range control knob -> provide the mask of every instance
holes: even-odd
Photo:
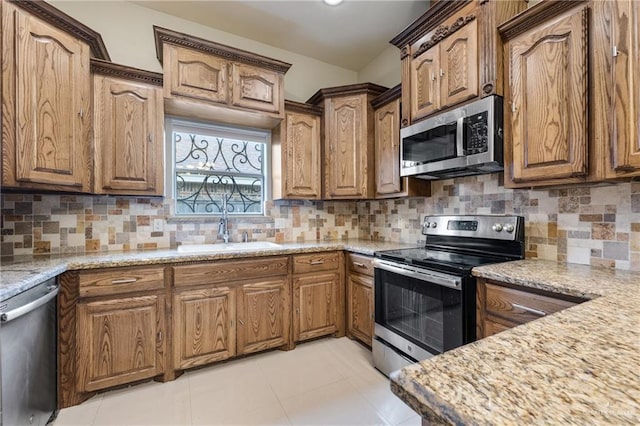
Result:
[[[427,221],[425,221],[424,224],[424,228],[427,229],[430,227],[431,223]]]
[[[497,223],[492,226],[492,229],[497,232],[501,232],[503,230],[503,226],[501,224]]]
[[[432,224],[431,222],[431,227],[434,228],[438,227],[437,226],[437,222],[433,222]]]
[[[514,232],[515,227],[511,224],[508,224],[504,226],[504,230],[508,233],[510,233]]]

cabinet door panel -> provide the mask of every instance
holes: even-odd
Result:
[[[347,313],[348,317],[348,331],[351,335],[360,340],[371,347],[372,342],[374,318],[373,317],[373,278],[357,274],[349,274],[347,296],[348,309]]]
[[[587,144],[588,140],[587,115],[587,8],[580,8],[576,12],[529,31],[511,41],[509,49],[512,114],[513,179],[517,182],[581,176],[587,174]]]
[[[411,61],[411,69],[410,71],[412,91],[411,96],[411,116],[412,122],[417,120],[432,113],[440,108],[440,88],[439,73],[440,69],[439,52],[439,46],[436,45],[423,53]]]
[[[275,72],[246,65],[234,63],[232,66],[233,93],[232,98],[232,104],[236,106],[275,113],[279,113],[284,108],[284,100],[280,91],[282,76]]]
[[[362,157],[366,154],[367,134],[367,129],[364,121],[364,111],[366,107],[363,96],[349,96],[328,100],[329,110],[327,117],[329,131],[327,137],[329,150],[326,166],[328,183],[327,188],[329,196],[344,196],[363,197],[366,192],[365,174],[372,172],[366,170],[366,158]]]
[[[164,296],[145,296],[122,299],[81,303],[77,305],[78,326],[77,330],[78,358],[78,391],[85,392],[97,390],[154,376],[162,373],[162,354],[164,350]]]
[[[614,40],[618,53],[613,62],[615,83],[614,98],[613,119],[614,131],[611,137],[613,156],[612,160],[613,178],[617,175],[628,176],[640,175],[640,68],[638,64],[640,60],[640,32],[637,28],[640,24],[640,2],[631,0],[619,0],[614,3],[616,12],[614,22]]]
[[[321,178],[320,174],[321,158],[320,150],[321,142],[321,118],[317,116],[291,112],[286,112],[285,165],[286,169],[285,184],[286,197],[321,198]]]
[[[474,20],[443,41],[440,47],[441,63],[441,107],[453,105],[478,95],[478,43],[477,20]]]
[[[209,289],[186,291],[174,295],[173,313],[174,347],[174,365],[176,369],[188,368],[229,358],[235,354],[235,291],[229,287],[224,286]]]
[[[100,162],[101,166],[97,170],[96,182],[101,182],[100,187],[96,188],[97,192],[162,194],[162,132],[160,123],[162,119],[162,93],[160,88],[111,78],[96,76],[95,135],[97,153],[96,163]]]
[[[393,194],[401,191],[400,170],[400,132],[399,128],[400,120],[400,101],[396,100],[379,108],[375,113],[375,133],[376,155],[376,192],[379,194]]]
[[[165,87],[169,84],[167,96],[175,95],[182,96],[219,103],[227,103],[229,90],[227,85],[228,63],[223,59],[202,53],[169,45],[165,45],[165,63],[170,66],[165,67],[166,76]]]
[[[289,342],[290,296],[289,292],[288,279],[285,277],[280,279],[241,285],[238,290],[237,327],[237,354],[246,354],[284,345]]]
[[[294,278],[294,331],[294,341],[300,341],[334,333],[337,329],[337,289],[339,274],[333,273],[329,274],[306,275]]]
[[[15,177],[17,181],[68,186],[75,190],[87,190],[88,178],[87,164],[88,146],[87,130],[90,120],[89,50],[87,46],[66,33],[51,26],[17,9],[15,15],[16,36],[15,45],[15,130],[16,162]]]

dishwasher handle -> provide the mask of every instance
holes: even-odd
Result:
[[[47,287],[48,292],[41,297],[35,300],[4,313],[0,315],[0,323],[6,323],[18,318],[44,305],[57,296],[59,289],[59,285],[54,284]]]

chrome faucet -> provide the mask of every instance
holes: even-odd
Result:
[[[222,194],[222,217],[220,220],[218,235],[222,236],[225,244],[229,242],[230,235],[228,229],[228,218],[227,199],[226,194]]]

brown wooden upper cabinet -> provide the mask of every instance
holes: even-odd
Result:
[[[89,60],[92,56],[109,59],[98,34],[43,2],[29,2],[11,3],[2,1],[2,136],[2,185],[8,187],[83,192],[90,192],[90,171],[91,93]]]
[[[441,1],[434,4],[419,18],[390,42],[401,49],[402,69],[402,111],[401,126],[406,126],[438,111],[477,97],[503,93],[503,75],[501,41],[495,27],[527,7],[527,2],[523,0],[503,1],[488,0],[479,2],[463,1]]]
[[[325,178],[324,199],[362,199],[373,198],[375,191],[375,167],[374,116],[370,101],[388,89],[371,83],[361,84],[322,89],[315,93],[307,102],[311,104],[324,106],[324,172]]]
[[[640,176],[640,142],[638,138],[638,79],[638,33],[630,29],[638,23],[638,2],[623,0],[608,2],[566,2],[554,0],[539,3],[498,28],[505,42],[504,57],[508,84],[505,90],[505,186],[514,188],[603,181],[609,179]]]
[[[154,26],[157,57],[163,64],[165,105],[168,112],[175,115],[187,116],[233,124],[272,129],[284,118],[284,75],[291,65],[287,63],[185,34]]]
[[[375,168],[376,172],[375,193],[375,198],[389,198],[407,196],[429,196],[431,187],[429,181],[416,178],[400,176],[400,106],[401,84],[380,95],[371,102],[374,112],[375,156]]]
[[[320,199],[322,195],[321,126],[322,109],[311,105],[286,100],[285,105],[285,120],[272,132],[273,188],[273,199]]]
[[[93,73],[94,93],[94,193],[138,195],[163,195],[163,167],[164,163],[162,75],[126,67],[102,61],[92,60],[91,67]]]

